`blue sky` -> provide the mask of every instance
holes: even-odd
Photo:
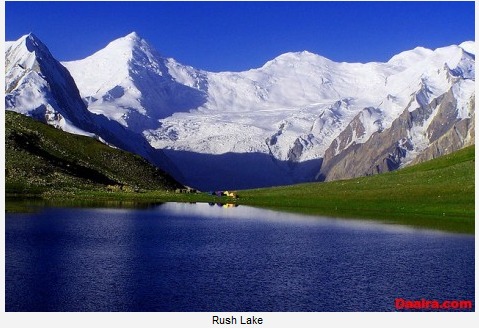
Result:
[[[14,40],[32,31],[47,45],[55,57],[60,60],[71,60],[84,58],[107,45],[111,41],[135,30],[164,56],[172,57],[184,64],[212,71],[239,71],[262,66],[267,61],[285,52],[307,50],[337,61],[357,62],[386,61],[395,54],[419,46],[434,48],[460,43],[467,40],[474,40],[474,2],[256,2],[66,2],[9,2],[5,3],[6,40]]]

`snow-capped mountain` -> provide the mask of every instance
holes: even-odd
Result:
[[[102,114],[130,129],[141,133],[146,129],[158,127],[158,119],[167,117],[177,112],[189,111],[198,107],[204,102],[205,93],[176,81],[169,73],[168,62],[134,32],[125,37],[114,41],[93,55],[80,61],[63,63],[74,76],[79,86],[82,97],[86,100],[89,110],[94,113]]]
[[[5,109],[15,111],[34,118],[68,132],[96,138],[105,143],[132,152],[139,154],[163,169],[175,172],[175,168],[162,151],[151,147],[141,135],[127,129],[115,121],[110,120],[104,116],[91,113],[87,108],[81,97],[76,85],[68,70],[55,59],[45,45],[33,34],[22,36],[18,41],[6,43],[5,80]]]
[[[24,36],[15,42],[6,43],[5,82],[5,107],[48,123],[68,132],[93,136],[91,129],[93,125],[89,112],[84,105],[74,81],[67,70],[55,60],[45,45],[33,34]],[[86,127],[86,131],[80,127]]]
[[[152,147],[163,150],[180,171],[172,174],[184,183],[204,190],[223,188],[246,188],[286,184],[306,181],[338,179],[376,173],[398,168],[409,163],[441,155],[474,142],[474,116],[475,42],[468,42],[434,50],[418,48],[398,54],[385,63],[337,63],[310,52],[286,53],[268,62],[262,67],[243,72],[207,72],[183,65],[170,58],[163,57],[135,32],[108,44],[105,48],[82,60],[62,63],[71,73],[90,112],[119,123],[126,130],[141,133]]]

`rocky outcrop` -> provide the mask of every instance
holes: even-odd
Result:
[[[435,140],[414,159],[410,164],[412,165],[433,159],[441,156],[446,155],[465,147],[475,144],[475,115],[474,110],[475,102],[473,98],[470,105],[471,117],[455,122],[445,133]]]

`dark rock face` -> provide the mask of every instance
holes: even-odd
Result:
[[[289,151],[287,157],[289,161],[295,162],[300,158],[304,148],[302,144],[300,138],[296,139],[293,146]]]

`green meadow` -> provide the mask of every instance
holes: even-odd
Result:
[[[322,183],[311,183],[272,188],[241,191],[241,203],[257,206],[275,208],[293,212],[348,218],[372,219],[392,223],[466,233],[474,233],[475,150],[474,145],[451,154],[427,162],[388,173],[355,179]]]

